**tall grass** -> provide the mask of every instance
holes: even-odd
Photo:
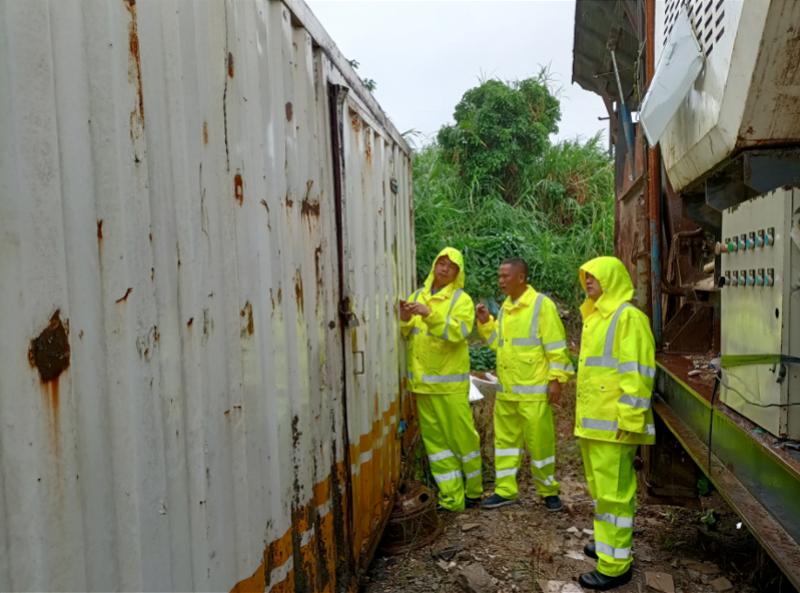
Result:
[[[518,256],[527,259],[531,270],[530,281],[539,290],[555,296],[573,309],[583,299],[576,275],[580,264],[598,255],[611,253],[613,245],[613,172],[611,163],[596,137],[585,143],[568,142],[547,146],[538,159],[522,173],[520,191],[511,204],[500,187],[480,190],[477,183],[466,183],[453,166],[444,159],[440,148],[434,144],[416,154],[414,160],[414,193],[418,278],[423,279],[429,271],[432,260],[441,248],[449,244],[464,252],[466,269],[466,291],[476,300],[500,302],[496,282],[497,267],[504,258]]]

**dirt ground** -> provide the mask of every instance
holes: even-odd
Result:
[[[549,513],[535,494],[527,470],[520,470],[520,503],[494,510],[471,509],[458,514],[439,511],[444,533],[431,544],[402,555],[386,556],[378,552],[362,585],[364,593],[474,593],[559,592],[582,591],[577,582],[578,574],[594,569],[594,562],[582,554],[583,545],[592,538],[592,504],[586,488],[578,447],[571,433],[574,415],[574,388],[569,386],[562,395],[561,407],[556,408],[558,443],[556,475],[560,482],[564,512]],[[662,591],[669,593],[712,593],[728,591],[737,593],[794,592],[718,494],[700,498],[694,508],[660,505],[647,501],[640,481],[639,502],[634,531],[634,575],[631,583],[614,590],[623,593]],[[491,415],[492,397],[473,405],[477,428],[481,434],[486,494],[491,493],[493,476]]]

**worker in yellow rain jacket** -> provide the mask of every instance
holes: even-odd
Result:
[[[634,460],[638,446],[655,443],[655,430],[651,406],[651,394],[655,375],[654,340],[647,316],[628,302],[634,293],[631,279],[623,263],[615,257],[598,257],[580,267],[579,277],[588,296],[581,307],[583,326],[577,383],[575,434],[579,440],[588,486],[595,503],[594,528],[595,541],[584,548],[586,555],[597,559],[597,569],[579,576],[579,583],[586,589],[607,590],[628,582],[631,578],[633,522],[636,491]]]
[[[467,339],[474,325],[474,307],[472,299],[463,290],[465,279],[463,255],[457,250],[448,246],[438,254],[422,287],[400,303],[401,332],[408,345],[408,389],[415,394],[422,438],[429,458],[431,471],[439,489],[439,503],[442,508],[458,512],[468,506],[478,506],[482,492],[480,440],[475,427],[468,398],[470,365]]]
[[[497,370],[500,387],[497,393],[494,412],[496,485],[494,494],[482,502],[483,508],[495,508],[515,502],[518,496],[516,475],[526,446],[531,456],[531,472],[538,494],[543,497],[546,509],[560,512],[559,485],[555,478],[555,431],[551,404],[556,403],[560,395],[561,386],[575,373],[568,355],[564,328],[554,302],[527,283],[528,265],[523,259],[514,258],[501,263],[498,274],[498,285],[507,296],[496,319],[492,318],[484,305],[478,305],[476,310],[480,335],[497,354]]]

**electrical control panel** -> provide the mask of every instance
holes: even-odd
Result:
[[[723,212],[722,241],[716,246],[720,256],[722,376],[720,396],[724,403],[776,436],[800,440],[800,363],[800,286],[800,189],[782,189],[754,198]]]

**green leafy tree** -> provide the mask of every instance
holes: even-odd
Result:
[[[484,191],[499,192],[508,203],[515,204],[520,198],[524,171],[540,157],[549,144],[549,135],[557,132],[560,115],[559,102],[547,87],[547,73],[544,69],[537,77],[507,83],[497,80],[489,80],[466,92],[455,108],[454,115],[455,125],[442,127],[437,138],[444,157],[456,166],[463,181]]]

